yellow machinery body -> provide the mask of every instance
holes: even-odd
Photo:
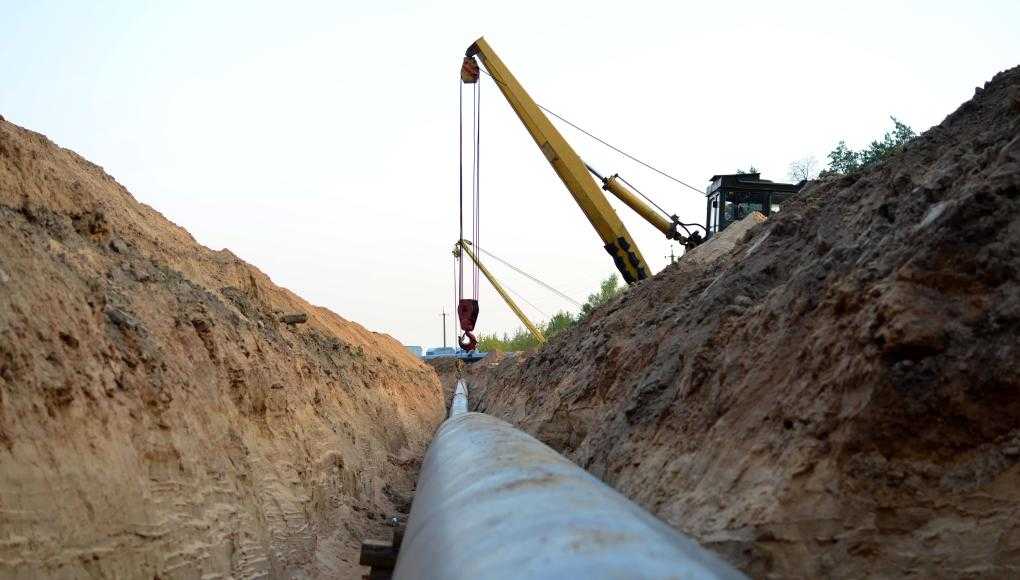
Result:
[[[614,195],[670,239],[680,239],[674,222],[666,219],[661,214],[656,212],[622,184],[620,178],[615,175],[604,180],[603,188]]]

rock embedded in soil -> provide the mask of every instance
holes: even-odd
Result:
[[[308,315],[304,313],[292,313],[281,316],[280,321],[286,324],[290,325],[305,324],[308,320]]]

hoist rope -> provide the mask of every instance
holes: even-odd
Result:
[[[538,105],[541,109],[591,138],[599,142],[609,148],[639,164],[663,176],[700,194],[705,194],[702,190],[687,183],[673,176],[630,154],[585,130],[554,112],[549,110],[542,106]]]
[[[458,82],[459,92],[459,205],[459,235],[458,240],[463,239],[464,231],[464,210],[463,149],[463,134],[464,130],[463,113],[463,83]],[[455,306],[463,296],[463,260],[461,256],[455,257],[455,273],[454,288],[456,297]],[[459,278],[457,274],[459,268]]]
[[[477,247],[479,243],[480,233],[480,118],[480,83],[474,83],[474,156],[473,179],[473,244]],[[473,290],[475,300],[479,298],[480,285],[479,268],[475,263],[473,269]]]
[[[541,105],[536,102],[536,105],[542,110],[596,141],[639,164],[673,181],[701,194],[705,194],[702,190],[691,185],[676,177],[645,162],[575,124],[558,114]],[[491,73],[480,68],[481,71],[498,84],[505,86],[505,83],[494,77]]]
[[[453,288],[454,294],[454,301],[452,315],[454,319],[454,336],[456,340],[457,331],[460,324],[458,310],[460,296],[458,293],[458,264],[461,263],[462,257],[460,256],[454,256],[453,280],[454,284]]]
[[[472,148],[471,177],[472,215],[471,240],[476,246],[480,237],[480,87],[476,82],[473,87],[472,98]],[[459,87],[459,207],[459,240],[464,240],[464,128],[463,83],[458,83]],[[465,297],[464,290],[464,275],[463,256],[458,256],[457,261],[457,266],[455,285],[458,302]],[[480,287],[480,274],[478,265],[472,262],[472,296],[476,301],[479,297]]]
[[[522,270],[516,266],[503,259],[480,247],[476,247],[476,250],[494,259],[524,276],[548,290],[554,293],[578,307],[582,307],[582,304],[559,290],[534,276]]]

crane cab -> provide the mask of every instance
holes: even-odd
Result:
[[[759,173],[713,175],[710,179],[710,184],[706,189],[707,207],[706,222],[707,238],[711,237],[731,224],[742,219],[751,213],[756,211],[768,216],[779,211],[782,203],[802,189],[806,182],[802,181],[796,184],[782,183],[761,179]]]

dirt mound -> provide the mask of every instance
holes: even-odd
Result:
[[[596,311],[587,322],[556,337],[544,348],[500,365],[476,380],[481,409],[519,424],[679,528],[695,536],[755,577],[1016,577],[1020,570],[1020,198],[1020,68],[1001,73],[942,123],[881,164],[851,176],[820,182],[787,204],[777,216],[751,229],[732,251],[711,263],[685,259]]]
[[[211,251],[149,207],[139,204],[99,167],[29,131],[0,120],[0,539],[0,577],[164,577],[355,576],[357,542],[364,535],[380,535],[384,516],[408,507],[418,457],[444,412],[436,375],[392,340],[303,301],[227,251]]]

